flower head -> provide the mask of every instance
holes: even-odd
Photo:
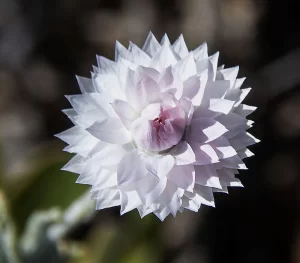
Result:
[[[253,155],[247,147],[259,141],[246,131],[254,123],[245,118],[256,108],[241,103],[251,89],[240,89],[245,78],[237,78],[238,67],[231,68],[217,67],[219,53],[208,56],[206,43],[189,52],[181,35],[172,45],[165,34],[160,44],[151,32],[142,49],[131,43],[127,49],[117,41],[114,62],[103,57],[97,57],[98,67],[94,67],[91,78],[77,77],[82,94],[66,96],[73,108],[64,111],[74,124],[72,128],[56,136],[69,144],[64,150],[77,154],[62,169],[80,174],[76,182],[91,185],[92,198],[96,199],[96,209],[102,209],[120,205],[122,214],[137,208],[142,217],[152,212],[163,221],[170,213],[175,216],[178,211],[182,212],[185,208],[197,212],[202,204],[215,206],[213,192],[227,192],[227,186],[243,186],[235,176],[237,169],[247,169],[242,159]]]

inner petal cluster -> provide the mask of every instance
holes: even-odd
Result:
[[[138,148],[140,148],[148,152],[158,152],[165,151],[171,148],[179,143],[183,137],[186,125],[186,118],[184,110],[178,105],[172,106],[157,103],[148,105],[142,112],[141,116],[133,122],[131,130],[133,138]]]

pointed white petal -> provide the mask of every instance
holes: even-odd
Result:
[[[110,189],[104,189],[97,192],[94,192],[94,198],[92,199],[96,199],[96,209],[99,210],[106,208],[117,206],[121,204],[120,199],[120,194],[118,189],[112,188],[108,188]]]
[[[111,105],[113,105],[112,106],[120,118],[122,122],[127,129],[130,129],[131,123],[138,117],[138,113],[134,110],[128,102],[120,100],[114,100]]]
[[[195,60],[195,61],[204,60],[202,59],[207,59],[208,57],[208,52],[207,43],[205,42],[194,50],[193,49],[193,53]]]
[[[221,136],[227,131],[226,127],[217,121],[209,118],[199,118],[195,119],[192,119],[191,124],[188,129],[186,137],[188,141],[192,141],[200,143],[206,143],[212,141],[217,138]]]
[[[201,144],[193,142],[190,143],[190,144],[192,148],[195,155],[196,160],[195,165],[204,165],[208,164],[217,163],[219,160],[218,156],[214,149],[208,144]]]
[[[148,36],[142,49],[151,57],[152,57],[158,52],[161,47],[159,43],[155,37],[152,33],[151,31]]]
[[[175,72],[180,78],[183,81],[187,80],[188,78],[197,74],[196,64],[195,63],[192,53],[190,53],[190,54],[176,63],[173,67],[173,72]]]
[[[260,140],[254,137],[254,136],[247,132],[244,132],[230,139],[229,140],[231,144],[235,149],[237,151],[238,151],[245,148],[249,146],[257,143],[261,141]]]
[[[253,156],[254,156],[254,152],[253,154],[249,149],[245,148],[245,149],[240,150],[237,152],[239,157],[242,159],[247,158]]]
[[[177,63],[177,61],[171,49],[170,45],[166,44],[164,44],[159,51],[152,59],[150,66],[157,70],[161,72],[163,70],[167,68],[168,66],[173,65]]]
[[[228,140],[223,136],[220,137],[210,143],[211,146],[213,147],[219,158],[219,159],[223,159],[231,157],[235,155],[237,155],[237,153]]]
[[[100,140],[106,142],[114,144],[123,144],[127,143],[131,141],[131,136],[127,129],[124,126],[120,119],[112,118],[108,118],[101,122],[96,122],[91,126],[87,129],[88,132]]]
[[[189,52],[184,40],[182,33],[174,43],[172,46],[174,51],[181,57],[179,58],[183,58],[187,56]]]
[[[80,89],[83,94],[86,93],[88,93],[95,92],[95,91],[92,80],[88,78],[77,76],[76,77],[76,78],[78,82]]]
[[[240,105],[236,107],[234,111],[235,113],[240,115],[244,117],[246,117],[256,110],[257,108],[258,107],[251,106],[244,104],[240,104]]]
[[[193,163],[196,161],[194,152],[193,151],[191,147],[187,142],[183,141],[178,144],[178,145],[174,147],[170,153],[173,155],[176,161],[176,165],[185,165]]]
[[[183,165],[177,166],[177,165],[172,168],[168,175],[168,180],[172,181],[175,184],[180,188],[181,188],[187,191],[192,192],[194,187],[195,181],[195,173],[194,166],[192,165]]]
[[[196,165],[195,168],[195,184],[201,185],[204,186],[211,187],[215,188],[222,189],[222,186],[221,186],[218,174],[215,169],[214,166],[204,165]]]

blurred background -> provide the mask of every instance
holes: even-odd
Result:
[[[0,0],[0,263],[65,263],[238,263],[300,262],[300,161],[300,22],[297,1],[236,0],[32,0]],[[53,136],[72,126],[67,117],[62,114],[61,109],[70,107],[63,95],[80,93],[74,75],[89,76],[92,64],[96,64],[96,53],[113,59],[115,39],[127,46],[129,40],[142,45],[150,29],[159,40],[166,31],[173,42],[182,32],[189,48],[193,49],[204,41],[208,42],[210,54],[220,50],[220,64],[225,63],[226,67],[240,65],[240,75],[248,78],[244,87],[250,86],[254,89],[245,103],[260,107],[251,117],[257,123],[251,132],[263,141],[250,149],[257,155],[246,161],[249,170],[239,173],[245,189],[230,188],[230,195],[215,194],[216,208],[202,207],[198,213],[186,211],[175,218],[169,217],[162,223],[152,214],[140,220],[137,210],[120,217],[118,208],[94,212],[94,205],[87,193],[88,188],[74,183],[77,175],[59,170],[72,156],[61,151],[65,145]]]

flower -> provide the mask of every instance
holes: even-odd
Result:
[[[227,68],[217,66],[219,53],[208,56],[206,43],[189,52],[182,35],[171,45],[166,34],[159,44],[154,35],[150,32],[142,49],[130,42],[128,49],[116,41],[115,62],[97,55],[98,67],[94,67],[91,78],[77,77],[82,94],[66,96],[73,108],[64,111],[74,124],[72,128],[56,136],[69,144],[64,150],[76,155],[61,169],[80,174],[76,183],[92,185],[91,192],[92,198],[96,200],[96,210],[120,205],[122,214],[137,208],[141,217],[153,212],[162,221],[171,213],[174,216],[185,209],[197,211],[201,205],[215,206],[213,192],[227,192],[227,186],[243,186],[235,176],[239,169],[247,169],[242,159],[254,155],[247,147],[259,141],[246,131],[254,123],[245,118],[257,108],[242,104],[250,89],[240,89],[246,78],[237,78],[239,67]]]

